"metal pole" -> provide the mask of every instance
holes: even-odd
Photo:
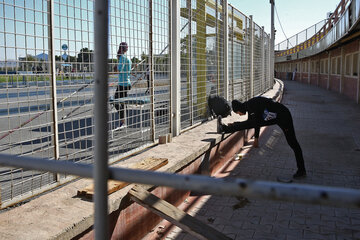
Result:
[[[250,32],[250,97],[251,99],[254,95],[254,28],[253,17],[254,16],[250,15],[250,24],[249,28]]]
[[[59,145],[58,128],[57,101],[56,78],[55,71],[56,73],[55,62],[54,38],[53,34],[54,24],[53,11],[54,5],[53,0],[48,1],[48,21],[49,27],[48,25],[49,33],[49,39],[48,41],[50,53],[49,59],[50,57],[50,65],[51,93],[51,103],[53,123],[53,133],[54,157],[55,159],[59,159]],[[57,179],[59,179],[59,176],[57,176]]]
[[[197,175],[188,175],[160,172],[137,170],[126,168],[122,168],[108,167],[109,178],[130,183],[135,183],[159,186],[165,186],[178,189],[195,191],[203,193],[224,196],[241,196],[262,199],[291,201],[314,204],[323,204],[341,207],[351,208],[360,208],[360,190],[347,188],[321,186],[305,184],[292,184],[264,181],[249,180],[237,178],[215,178],[207,176]],[[76,163],[64,161],[58,161],[28,157],[20,157],[12,155],[0,154],[0,165],[31,169],[35,169],[41,171],[56,172],[83,177],[90,178],[94,176],[93,165]],[[99,225],[94,225],[97,227],[95,231],[97,239],[106,239],[105,236],[99,234],[107,234],[107,228],[98,229]],[[95,215],[95,223],[99,224],[97,219],[98,215]]]
[[[151,138],[154,143],[156,139],[155,132],[155,114],[154,116],[155,110],[155,100],[154,96],[155,92],[154,69],[154,65],[153,46],[153,1],[149,0],[149,28],[149,63],[150,83],[150,102],[151,104],[150,109],[150,113],[151,133]]]
[[[265,35],[264,26],[262,26],[261,31],[261,64],[261,85],[260,89],[261,93],[263,93],[265,89],[265,75],[266,77],[265,70],[265,40],[264,33]]]
[[[228,52],[229,36],[229,31],[228,20],[229,16],[228,9],[228,0],[224,0],[223,4],[222,8],[223,6],[224,12],[223,10],[224,18],[223,24],[224,26],[224,95],[225,99],[230,100],[229,97],[229,68],[228,70],[229,64],[229,56]]]
[[[192,12],[193,12],[192,8],[192,4],[191,0],[187,0],[188,14],[188,21],[189,25],[188,34],[188,60],[189,58],[188,66],[189,86],[188,84],[189,90],[189,97],[190,117],[190,125],[192,126],[194,123],[194,113],[193,88],[193,69],[192,65],[193,61],[192,55],[193,51],[192,42],[193,42],[192,37],[192,18],[193,20]]]
[[[235,99],[234,88],[234,66],[235,68],[234,59],[234,40],[235,36],[234,31],[234,7],[232,7],[231,10],[232,31],[231,38],[231,67],[232,71],[231,78],[231,85],[232,99],[230,100],[234,100]],[[242,89],[244,88],[241,88],[241,97],[243,97],[243,93]],[[243,59],[245,58],[244,54],[242,54],[241,58]],[[242,65],[242,69],[244,69],[243,66],[243,62]],[[246,19],[245,21],[245,26],[246,24]],[[242,77],[243,79],[243,74]],[[246,27],[245,28],[246,30]],[[242,83],[243,85],[243,82]]]
[[[268,76],[267,83],[268,83],[267,87],[270,88],[272,87],[272,84],[275,78],[275,66],[272,67],[274,68],[273,72],[271,72],[272,54],[274,55],[274,49],[271,49],[271,40],[270,35],[267,35],[268,42],[269,42],[267,50],[268,52],[268,65],[269,63],[268,70]]]
[[[95,7],[94,15],[95,51],[94,57],[95,61],[95,142],[94,166],[93,170],[95,190],[94,200],[95,204],[95,218],[94,222],[95,230],[95,239],[109,239],[108,232],[108,202],[107,191],[108,169],[108,106],[107,102],[108,94],[108,73],[107,75],[108,59],[108,0],[95,0]]]
[[[219,31],[220,31],[219,27],[218,14],[219,14],[218,7],[218,1],[215,1],[215,48],[214,46],[215,53],[216,71],[216,93],[218,96],[221,92],[220,79],[220,73],[219,75],[220,69],[220,56],[219,58],[220,53],[220,49],[219,44],[220,46],[219,35],[220,37]]]
[[[171,125],[172,135],[176,136],[180,134],[180,110],[181,112],[180,105],[180,86],[181,82],[180,69],[181,62],[180,61],[180,0],[171,0],[171,60],[171,120],[172,118]]]
[[[275,36],[274,18],[274,12],[275,0],[270,0],[271,6],[271,35],[270,52],[270,79],[273,80],[274,78],[274,65],[275,63],[274,54],[275,48],[274,50]]]

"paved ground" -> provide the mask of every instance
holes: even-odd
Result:
[[[317,87],[289,81],[284,81],[285,87],[283,102],[292,112],[298,140],[303,150],[308,175],[306,179],[295,181],[299,183],[355,188],[360,189],[360,106],[338,94]],[[343,208],[287,202],[249,199],[240,199],[229,197],[207,196],[191,196],[182,205],[190,214],[214,227],[233,239],[306,239],[360,239],[360,209]],[[255,149],[248,146],[244,147],[244,156],[241,161],[232,160],[217,176],[222,177],[226,176],[275,181],[278,175],[291,174],[295,171],[295,158],[279,127],[271,126],[262,132],[260,139],[260,147]],[[146,239],[187,240],[195,238],[176,227],[171,227],[168,222],[162,221]]]

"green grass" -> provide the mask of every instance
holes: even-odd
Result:
[[[34,75],[35,76],[29,75],[2,75],[4,76],[0,76],[0,83],[2,83],[14,81],[14,82],[19,81],[23,81],[23,77],[25,77],[25,80],[28,81],[48,81],[50,80],[50,76],[48,75],[44,76]],[[60,76],[56,76],[56,80],[59,81],[63,80],[67,80],[71,77]],[[77,77],[72,76],[71,79],[83,79],[84,77],[81,76]],[[90,77],[86,76],[85,79],[91,79],[94,77]]]

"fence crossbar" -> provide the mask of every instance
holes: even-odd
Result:
[[[267,181],[254,180],[250,180],[239,178],[217,178],[199,175],[187,175],[129,169],[128,168],[108,167],[109,179],[122,181],[130,183],[147,184],[158,186],[164,186],[184,190],[196,191],[205,194],[225,196],[238,196],[261,199],[291,201],[312,204],[319,204],[343,207],[360,208],[360,189],[356,189],[315,185],[294,183],[290,184]],[[24,156],[19,156],[0,154],[0,165],[30,169],[73,175],[88,178],[93,178],[93,166],[88,164],[49,160]]]

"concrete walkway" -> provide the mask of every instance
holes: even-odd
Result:
[[[338,94],[313,86],[285,80],[285,89],[282,103],[286,105],[292,113],[294,120],[294,124],[298,140],[303,150],[308,175],[306,179],[295,181],[301,183],[352,188],[360,189],[360,106]],[[289,202],[248,199],[239,199],[231,197],[205,196],[191,196],[181,206],[187,212],[217,229],[233,239],[360,239],[360,209],[341,208],[317,205],[312,205]],[[278,175],[291,174],[295,171],[296,165],[294,155],[279,127],[275,126],[270,126],[263,131],[260,137],[260,148],[252,148],[251,143],[243,149],[244,157],[240,160],[231,160],[216,176],[223,177],[227,176],[252,179],[276,181]],[[167,222],[163,220],[146,239],[166,239],[187,240],[195,238],[178,228],[172,226]]]

